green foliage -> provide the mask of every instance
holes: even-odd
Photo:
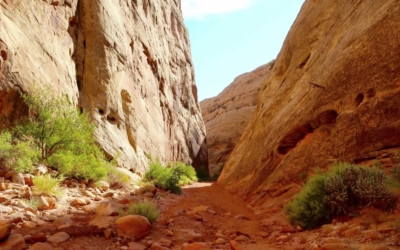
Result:
[[[315,175],[309,179],[299,194],[296,195],[293,201],[286,205],[285,212],[288,214],[289,220],[293,225],[298,225],[305,229],[317,227],[332,220],[335,216],[346,215],[355,215],[363,206],[370,206],[384,210],[388,210],[393,209],[396,205],[397,198],[385,188],[387,177],[383,171],[375,167],[370,168],[368,167],[358,166],[345,163],[337,163],[329,173],[324,174],[320,173]]]
[[[97,145],[95,141],[94,132],[95,127],[90,121],[89,117],[85,114],[80,112],[76,107],[69,103],[67,98],[54,96],[50,92],[48,86],[35,86],[32,91],[31,95],[21,94],[25,103],[29,106],[30,115],[25,119],[10,132],[5,131],[0,136],[0,160],[6,165],[8,165],[18,172],[31,172],[33,163],[38,163],[38,162],[50,165],[59,171],[64,176],[77,178],[98,180],[104,178],[111,168],[111,164],[105,158],[104,154]]]
[[[371,167],[373,168],[352,165],[348,165],[328,177],[325,182],[326,195],[324,199],[325,204],[329,209],[329,213],[333,216],[337,216],[347,214],[356,214],[361,207],[370,206],[380,209],[387,210],[393,209],[396,204],[396,198],[385,188],[384,184],[387,179],[386,173],[376,167]]]
[[[33,163],[37,161],[39,156],[39,151],[34,146],[29,138],[26,138],[26,141],[21,141],[12,137],[12,134],[8,131],[3,131],[0,135],[0,164],[11,168],[18,173],[23,172],[33,172]]]
[[[326,208],[324,203],[325,191],[325,185],[326,175],[319,174],[311,177],[307,182],[300,192],[297,194],[292,202],[285,206],[285,212],[288,214],[289,220],[293,225],[299,226],[305,229],[310,228],[314,228],[319,226],[330,221],[331,219]]]
[[[39,209],[38,208],[41,204],[41,200],[37,197],[33,197],[28,200],[25,200],[26,205],[30,207],[35,210]]]
[[[61,176],[55,177],[49,174],[46,174],[42,176],[36,176],[33,178],[33,182],[37,192],[44,194],[54,195],[57,196],[61,196],[63,192],[60,186],[59,187],[60,183],[65,179]]]
[[[175,171],[179,174],[180,178],[179,181],[179,185],[186,185],[191,184],[196,181],[198,180],[197,177],[197,175],[195,169],[191,166],[181,162],[174,162],[176,163],[171,163],[169,164],[169,168],[174,169],[179,169]]]
[[[133,215],[140,215],[145,217],[150,221],[148,222],[152,223],[157,219],[159,215],[159,211],[155,204],[151,202],[145,201],[143,202],[139,202],[128,207],[129,208],[125,211],[119,211],[120,216],[124,216],[132,214]]]
[[[111,168],[105,180],[113,187],[123,187],[128,188],[130,184],[130,177],[126,174],[122,172],[115,168]]]
[[[168,168],[165,168],[160,161],[150,162],[150,167],[148,171],[144,174],[144,182],[150,182],[154,183],[154,185],[170,191],[173,193],[180,194],[182,190],[181,189],[180,185],[184,185],[189,184],[194,182],[192,181],[197,181],[196,173],[193,167],[180,162],[174,163],[170,163]]]

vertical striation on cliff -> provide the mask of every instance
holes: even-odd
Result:
[[[0,97],[1,128],[14,120],[15,114],[22,111],[23,107],[18,100],[17,90],[28,91],[33,83],[50,84],[55,93],[66,95],[81,108],[89,113],[97,124],[96,135],[99,143],[109,156],[118,156],[119,164],[136,172],[143,172],[147,162],[146,153],[165,161],[182,161],[198,166],[202,165],[207,166],[207,149],[205,141],[205,129],[197,100],[197,93],[187,31],[184,25],[179,0],[156,1],[143,0],[129,1],[92,0],[29,1],[8,0],[0,2]]]
[[[273,68],[263,84],[258,99],[257,107],[247,128],[228,160],[218,182],[248,201],[260,213],[282,209],[282,205],[299,190],[302,177],[316,167],[325,168],[338,160],[358,163],[371,164],[378,161],[389,167],[394,164],[400,153],[400,65],[398,61],[400,53],[399,23],[400,7],[397,0],[375,1],[337,1],[333,0],[319,1],[306,0],[286,39]]]
[[[223,167],[233,149],[239,140],[249,121],[255,109],[257,96],[261,85],[269,72],[271,64],[265,64],[250,72],[241,75],[235,78],[233,82],[221,92],[218,96],[204,100],[200,102],[201,109],[207,132],[207,141],[209,161],[209,170],[211,176],[218,175]]]

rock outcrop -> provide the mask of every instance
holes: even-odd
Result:
[[[243,74],[234,79],[232,83],[221,92],[218,96],[204,100],[200,104],[205,125],[206,125],[210,175],[213,176],[220,173],[231,152],[240,138],[247,125],[256,106],[256,100],[260,87],[268,73],[271,66],[270,63],[257,68],[254,71]]]
[[[249,202],[260,215],[270,211],[282,211],[282,205],[299,190],[302,177],[316,167],[325,169],[336,161],[342,161],[369,164],[379,161],[389,168],[394,163],[400,152],[400,66],[398,62],[400,52],[399,23],[400,7],[397,0],[377,1],[370,0],[362,1],[310,1],[305,2],[287,37],[274,65],[260,91],[256,110],[248,126],[227,162],[218,182]]]
[[[119,164],[136,172],[143,172],[148,154],[159,158],[163,161],[182,161],[198,166],[207,164],[207,150],[205,140],[205,130],[197,100],[197,95],[187,30],[184,25],[180,7],[180,1],[173,0],[163,1],[151,1],[145,0],[117,2],[106,0],[91,1],[67,0],[56,1],[52,0],[38,1],[0,0],[0,128],[8,126],[26,110],[17,90],[29,92],[33,83],[51,85],[55,93],[66,95],[81,108],[90,113],[92,118],[97,124],[96,135],[99,143],[108,155],[119,155]]]

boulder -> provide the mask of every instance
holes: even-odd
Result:
[[[122,217],[115,221],[115,225],[118,236],[123,237],[123,236],[127,236],[136,239],[134,240],[139,240],[144,238],[145,237],[149,234],[151,228],[150,223],[147,218],[139,215],[129,215]]]

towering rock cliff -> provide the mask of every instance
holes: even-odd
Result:
[[[204,100],[200,104],[204,121],[206,126],[210,176],[220,173],[221,170],[246,127],[256,106],[256,100],[260,87],[268,73],[271,66],[270,63],[257,68],[254,71],[243,74],[234,79],[232,83],[221,92],[218,96]]]
[[[205,130],[197,100],[197,95],[187,30],[184,25],[179,0],[146,0],[124,1],[98,0],[48,0],[40,1],[0,0],[0,127],[7,127],[24,109],[17,90],[29,92],[33,84],[51,84],[55,94],[64,94],[83,109],[90,113],[97,126],[96,135],[100,144],[108,155],[119,155],[119,164],[136,172],[143,172],[146,160],[145,154],[150,154],[164,161],[183,161],[196,165],[207,165],[207,150],[205,140]]]
[[[326,168],[336,160],[367,164],[381,160],[384,166],[391,166],[400,153],[400,67],[399,60],[400,50],[399,23],[400,7],[397,0],[376,1],[372,0],[343,1],[331,0],[318,1],[306,0],[284,43],[273,68],[261,89],[256,110],[244,134],[228,160],[218,182],[245,199],[260,213],[282,209],[282,204],[299,190],[301,177],[316,167]]]

